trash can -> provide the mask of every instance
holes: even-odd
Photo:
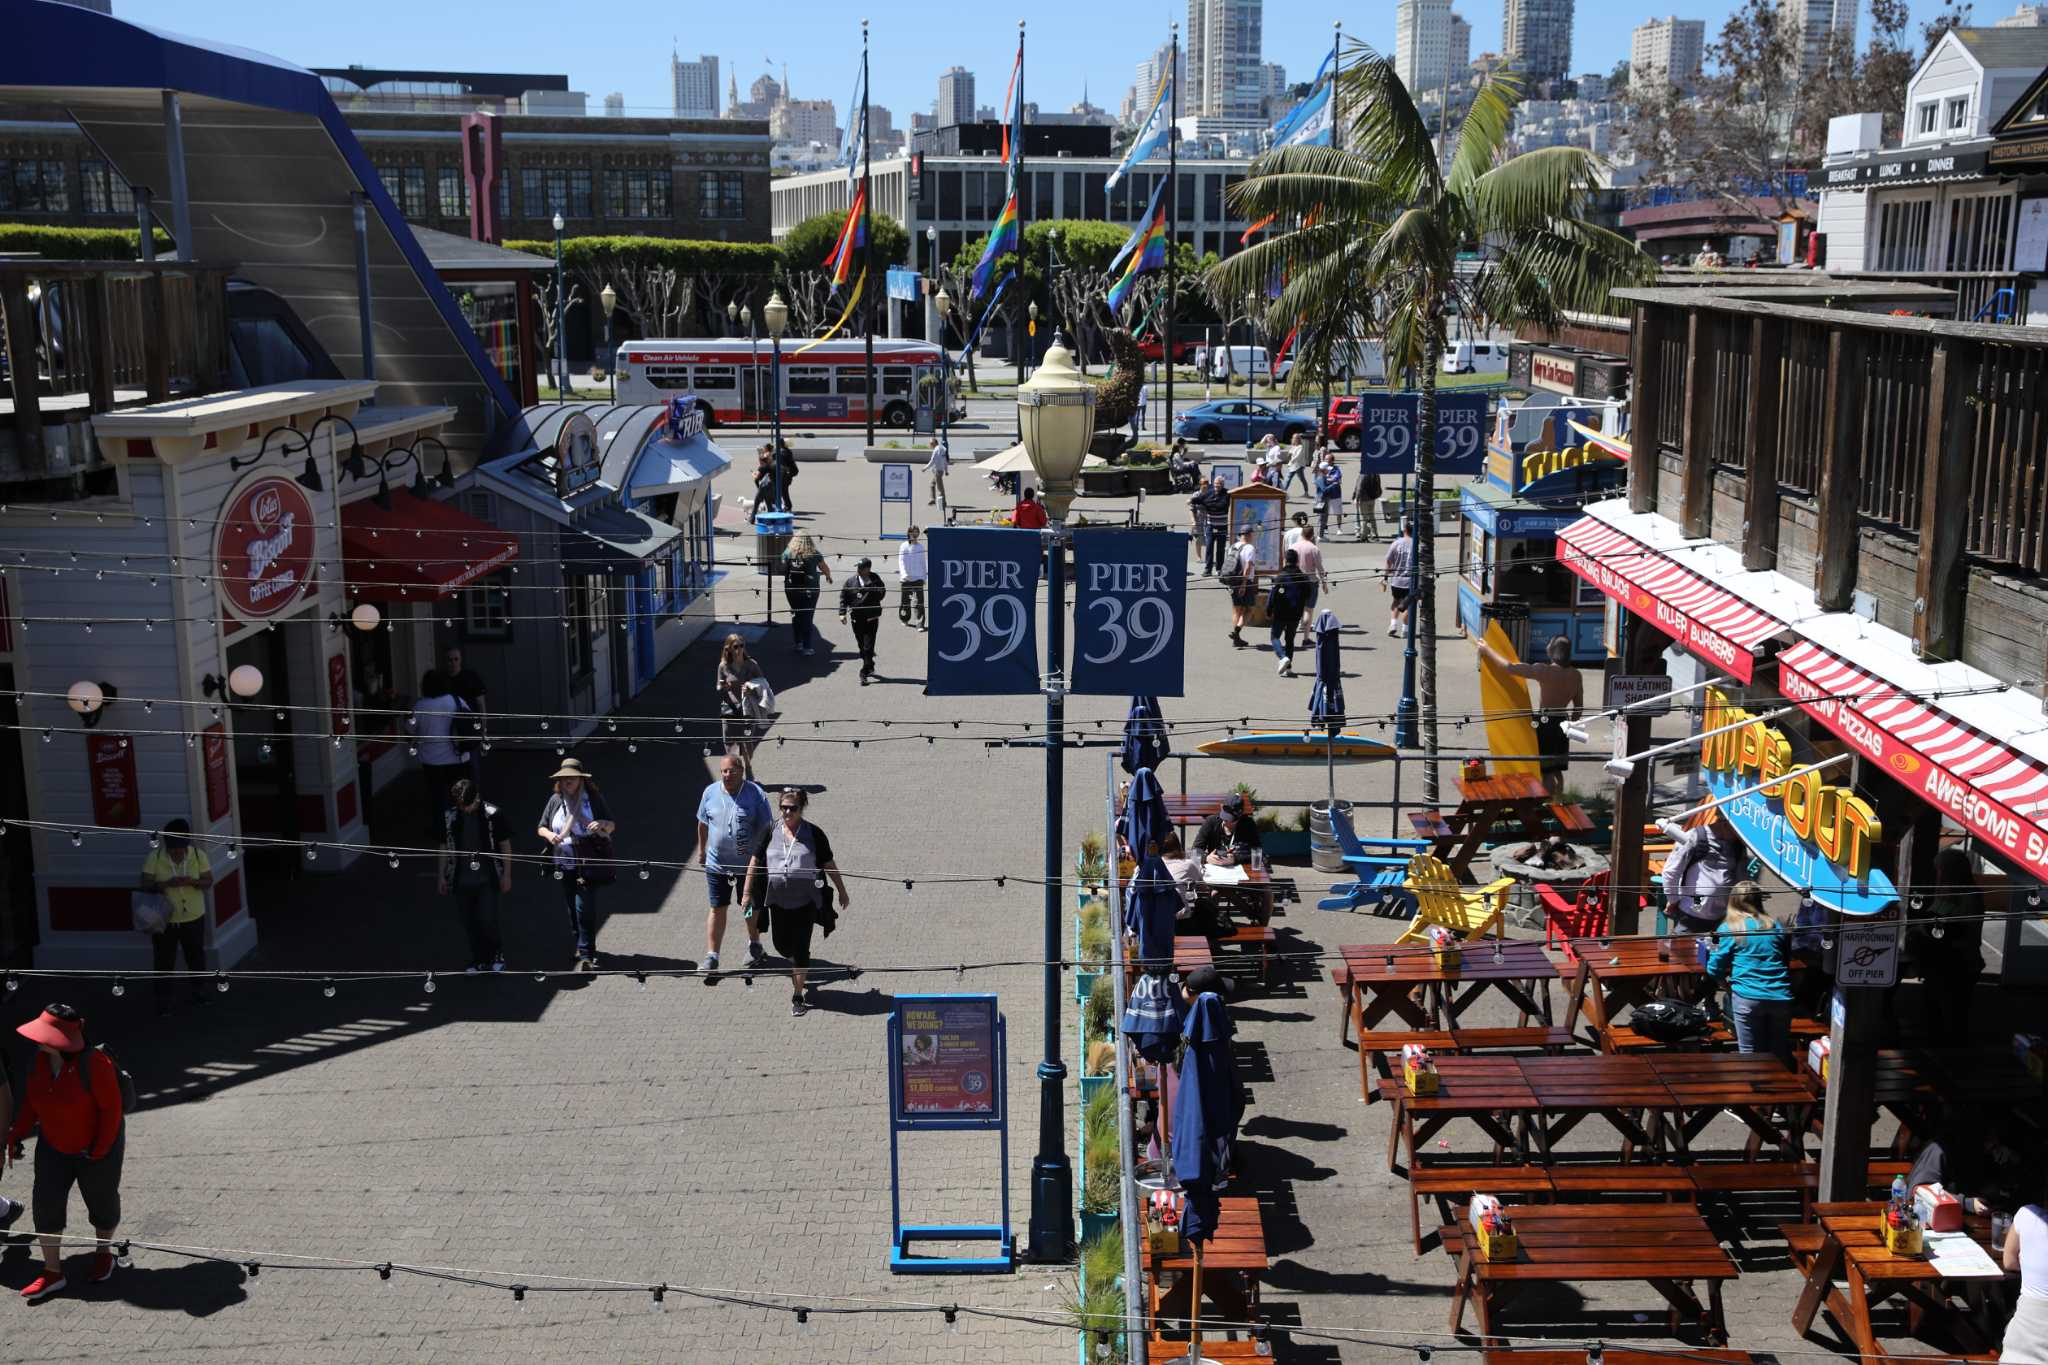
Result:
[[[758,514],[755,523],[757,539],[755,554],[759,570],[763,575],[773,576],[774,568],[787,546],[794,532],[792,513],[771,511]]]

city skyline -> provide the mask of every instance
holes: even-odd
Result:
[[[674,106],[673,75],[666,59],[645,50],[670,37],[678,52],[720,56],[722,82],[745,88],[759,74],[788,79],[795,98],[844,100],[859,59],[859,16],[819,0],[786,0],[769,51],[755,18],[739,11],[707,15],[691,31],[675,32],[673,12],[648,0],[620,0],[606,8],[606,24],[561,30],[546,26],[555,11],[530,0],[507,0],[483,28],[464,5],[425,7],[392,0],[360,0],[345,11],[279,7],[256,0],[123,0],[120,18],[196,37],[231,34],[235,43],[308,67],[357,64],[374,67],[560,71],[598,107],[601,92],[620,91],[628,116],[670,116]],[[1187,20],[1187,0],[1143,7],[1105,7],[1073,0],[1050,0],[1032,9],[1026,73],[1028,97],[1043,108],[1065,111],[1093,90],[1098,104],[1120,98],[1135,68],[1165,40],[1169,19]],[[931,109],[939,73],[956,64],[975,74],[982,87],[1006,80],[1016,38],[1015,19],[989,19],[967,28],[926,24],[915,12],[871,11],[873,98],[907,127],[911,114]],[[1314,71],[1328,48],[1332,18],[1342,18],[1346,37],[1363,39],[1391,59],[1395,45],[1394,5],[1312,7],[1296,3],[1265,6],[1260,61],[1281,64],[1298,81]],[[1629,57],[1632,30],[1649,15],[1644,6],[1615,0],[1578,0],[1572,32],[1572,74],[1607,71]],[[1502,4],[1472,3],[1458,8],[1471,27],[1471,56],[1502,51]],[[1657,11],[1704,21],[1710,43],[1736,0],[1684,5],[1657,4]],[[1911,0],[1911,33],[1941,8],[1937,0]],[[1984,26],[2006,16],[2009,6],[1998,2],[1975,17]]]

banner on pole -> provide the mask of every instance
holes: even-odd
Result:
[[[1383,476],[1413,474],[1416,467],[1416,431],[1419,395],[1411,392],[1360,397],[1361,467]],[[1437,411],[1434,473],[1449,475],[1473,475],[1483,472],[1491,398],[1484,394],[1439,394],[1436,400]]]
[[[1076,585],[1074,648],[1069,691],[1088,694],[1184,696],[1184,671],[1187,535],[1179,531],[1105,531],[1077,533],[1072,540]]]
[[[927,695],[999,695],[1032,694],[1040,691],[1034,605],[1040,571],[1041,537],[1029,530],[933,527],[928,536],[931,627],[927,639]]]

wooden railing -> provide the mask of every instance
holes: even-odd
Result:
[[[1632,470],[1631,502],[1679,520],[1688,535],[1739,539],[1749,568],[1773,568],[1788,505],[1813,529],[1813,583],[1825,610],[1847,610],[1856,584],[1859,537],[1872,526],[1919,538],[1914,634],[1931,653],[1955,656],[1967,558],[2019,575],[2048,575],[2048,329],[1895,316],[1745,297],[1709,289],[1652,288],[1625,292],[1635,308],[1635,430],[1656,435]],[[1740,524],[1714,525],[1716,474],[1739,476],[1744,494]],[[1674,462],[1680,478],[1676,507],[1659,497],[1658,485]]]
[[[47,424],[84,422],[90,415],[125,405],[220,391],[229,380],[226,298],[228,267],[186,263],[31,261],[0,261],[0,339],[4,339],[13,471],[17,477],[38,477],[45,467]]]
[[[1829,271],[1831,278],[1846,281],[1891,281],[1929,285],[1953,291],[1954,303],[1950,316],[1954,321],[2019,324],[2026,320],[2037,279],[2031,274],[2008,272],[1941,272]]]

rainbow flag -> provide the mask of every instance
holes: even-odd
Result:
[[[864,184],[855,194],[853,202],[834,247],[825,262],[825,269],[831,274],[833,289],[841,288],[850,280],[856,254],[865,246],[867,237],[866,212],[866,190]]]
[[[1112,313],[1119,312],[1137,278],[1144,273],[1164,267],[1168,238],[1163,197],[1167,181],[1162,177],[1144,219],[1134,231],[1109,267],[1113,271],[1121,265],[1124,271],[1107,293],[1106,300]]]
[[[979,297],[985,288],[997,261],[1003,254],[1017,251],[1019,218],[1017,196],[1013,190],[991,231],[982,257],[972,275],[970,297]]]

